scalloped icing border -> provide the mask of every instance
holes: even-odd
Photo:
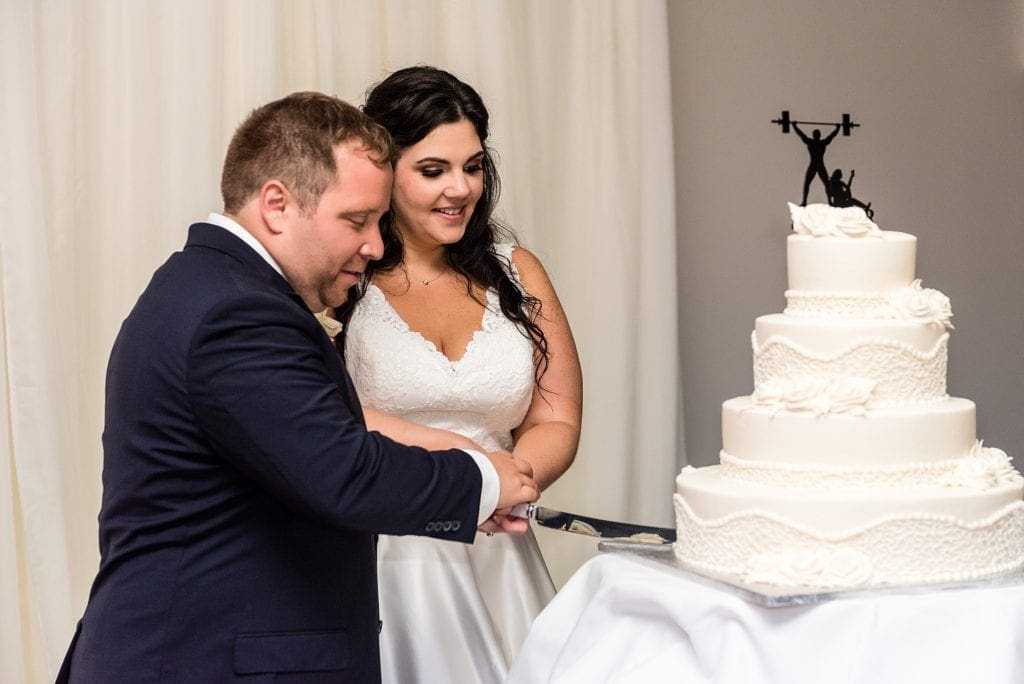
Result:
[[[872,337],[862,338],[851,342],[839,351],[831,354],[822,354],[810,350],[782,335],[771,335],[764,343],[758,344],[757,334],[756,330],[751,333],[751,343],[754,355],[760,355],[773,346],[782,346],[807,359],[813,361],[829,363],[837,361],[863,347],[877,347],[893,349],[909,356],[921,362],[932,362],[948,348],[949,333],[944,331],[930,351],[922,352],[910,345],[899,341],[880,337]]]

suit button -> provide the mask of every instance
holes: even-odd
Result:
[[[457,521],[453,521],[452,528],[453,531],[457,531],[460,529],[461,525],[461,521],[455,520]]]
[[[426,528],[425,528],[427,532],[432,532],[436,530],[436,523],[434,522],[431,522],[427,523]]]
[[[443,531],[447,532],[452,530],[452,522],[450,521],[445,521],[443,524]]]

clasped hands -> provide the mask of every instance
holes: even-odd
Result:
[[[485,532],[489,535],[499,532],[522,536],[528,530],[529,524],[527,519],[508,515],[513,507],[519,504],[535,502],[539,497],[539,489],[533,478],[533,469],[530,463],[521,457],[505,451],[486,452],[486,454],[497,472],[500,482],[499,497],[496,509],[493,515],[478,526],[479,530]]]

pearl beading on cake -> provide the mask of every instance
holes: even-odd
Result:
[[[979,489],[986,485],[993,486],[1021,480],[1021,476],[1014,471],[1004,453],[998,450],[1006,460],[1002,463],[988,455],[990,450],[979,445],[963,458],[905,464],[858,465],[828,464],[800,464],[771,461],[755,461],[739,457],[720,451],[720,462],[723,474],[731,479],[769,486],[780,486],[820,490],[869,488],[878,489],[923,489],[939,487],[973,486],[976,481]],[[980,471],[974,481],[958,476],[960,472],[974,466]]]
[[[948,297],[937,290],[923,287],[919,278],[906,287],[890,292],[836,291],[806,290],[790,289],[785,292],[787,303],[784,315],[802,318],[830,318],[876,320],[899,320],[953,329],[952,320],[953,315]]]
[[[892,317],[886,309],[889,300],[888,295],[884,293],[808,291],[791,289],[784,292],[788,304],[783,313],[789,316],[811,318],[885,319]]]

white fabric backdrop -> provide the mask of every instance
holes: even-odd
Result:
[[[671,525],[670,495],[677,462],[679,388],[677,378],[675,237],[666,11],[662,0],[343,1],[311,0],[0,0],[0,362],[0,682],[51,681],[85,601],[97,565],[96,522],[100,493],[103,378],[107,354],[117,329],[156,266],[183,244],[187,225],[218,208],[221,159],[233,129],[253,107],[298,89],[319,89],[359,104],[366,87],[400,66],[424,62],[448,68],[478,88],[490,108],[504,189],[500,212],[547,267],[560,293],[580,347],[585,379],[584,433],[577,463],[543,498],[547,505],[615,518]],[[558,582],[594,551],[592,541],[548,532],[540,540]]]

